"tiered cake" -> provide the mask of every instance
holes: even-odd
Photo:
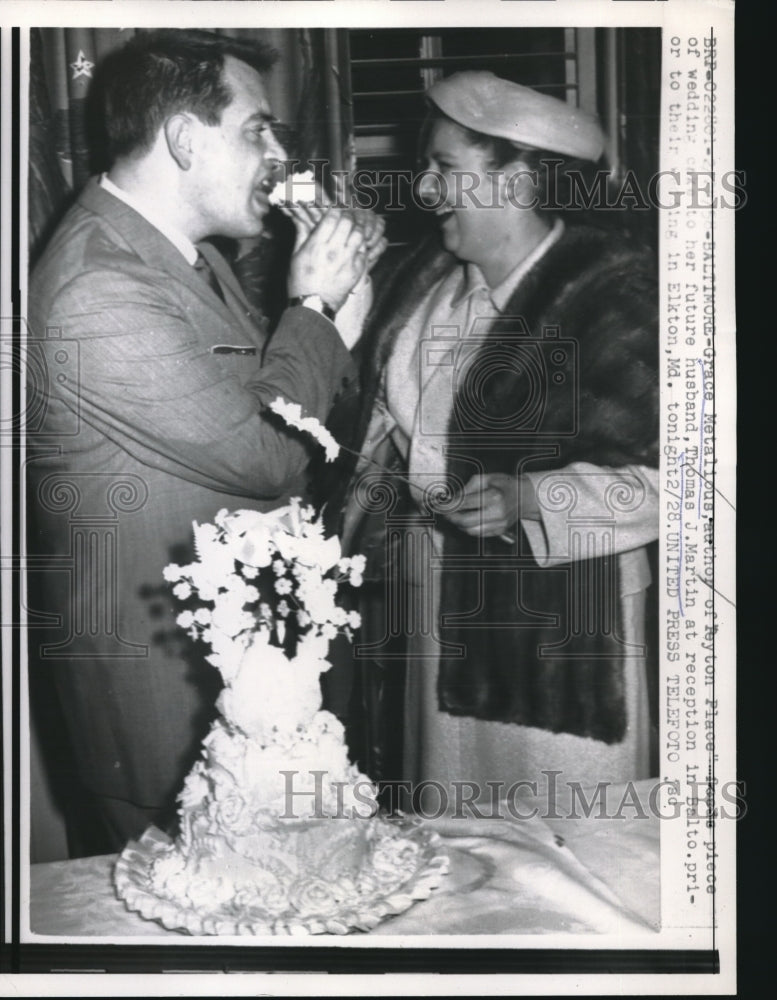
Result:
[[[216,704],[220,713],[204,741],[202,754],[185,781],[179,800],[180,833],[174,843],[153,828],[137,843],[130,843],[117,862],[115,883],[129,907],[172,928],[207,934],[336,933],[368,928],[429,894],[446,870],[448,861],[435,835],[418,826],[387,820],[378,814],[374,785],[349,762],[343,728],[337,717],[321,709],[320,675],[330,667],[326,659],[329,640],[358,626],[358,614],[338,606],[336,599],[339,583],[360,584],[363,557],[341,558],[338,538],[326,538],[311,509],[296,502],[271,513],[220,511],[213,524],[195,525],[196,562],[164,571],[177,596],[192,605],[178,616],[178,623],[213,648],[208,660],[220,670],[225,684]]]

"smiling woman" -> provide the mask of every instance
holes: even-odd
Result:
[[[381,665],[365,684],[390,686],[397,661],[406,660],[402,770],[382,777],[401,778],[417,791],[424,782],[463,783],[484,803],[517,780],[535,780],[549,768],[581,782],[643,778],[649,770],[644,611],[649,575],[645,546],[657,537],[657,296],[652,256],[618,236],[558,218],[539,200],[536,165],[544,149],[556,160],[577,156],[595,162],[605,145],[597,120],[578,109],[488,73],[466,71],[439,82],[426,94],[433,111],[422,135],[428,173],[419,190],[435,205],[443,251],[434,239],[405,252],[402,264],[381,283],[368,336],[361,462],[356,468],[345,511],[345,545],[372,554],[374,589],[365,591],[361,656]],[[398,471],[378,486],[373,463]],[[387,551],[389,585],[382,582]],[[413,793],[404,806],[419,808]]]
[[[530,198],[522,202],[517,189],[533,185],[520,149],[507,143],[508,148],[494,149],[485,137],[473,133],[445,116],[439,116],[432,122],[426,145],[427,173],[423,175],[419,188],[420,197],[440,206],[435,209],[444,248],[459,259],[477,265],[491,287],[497,286],[548,231],[550,222],[539,214],[524,211],[519,219],[504,209],[530,203]]]

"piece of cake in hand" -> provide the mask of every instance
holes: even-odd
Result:
[[[282,208],[293,205],[316,204],[323,204],[322,189],[317,186],[313,172],[309,170],[301,173],[291,174],[278,182],[268,196],[270,203],[275,206]]]

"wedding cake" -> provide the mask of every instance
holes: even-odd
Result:
[[[336,603],[340,584],[360,585],[364,557],[342,558],[338,538],[326,536],[312,509],[296,500],[274,512],[220,511],[213,524],[193,525],[197,560],[189,566],[169,565],[164,572],[176,596],[190,605],[178,615],[178,624],[212,647],[207,660],[220,671],[224,684],[216,704],[219,713],[203,743],[202,754],[186,778],[178,800],[179,833],[174,842],[154,828],[124,850],[115,869],[115,888],[130,908],[169,927],[200,934],[342,933],[370,927],[429,895],[447,869],[447,858],[435,835],[417,825],[391,820],[379,815],[374,785],[349,760],[342,723],[323,708],[319,676],[328,669],[328,642],[340,633],[350,638],[360,616]],[[286,412],[284,418],[299,425],[300,414]]]

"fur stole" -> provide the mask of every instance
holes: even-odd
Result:
[[[449,473],[465,482],[476,472],[530,470],[549,471],[579,460],[602,466],[658,464],[657,291],[654,256],[606,231],[571,226],[520,283],[503,313],[492,322],[454,401],[448,440]],[[454,713],[526,725],[614,742],[621,740],[626,727],[620,618],[616,556],[542,570],[532,559],[526,538],[519,537],[518,550],[497,539],[478,540],[443,525],[445,560],[441,577],[441,622],[439,636],[448,652],[441,657],[438,689],[441,709]],[[366,429],[381,374],[400,329],[430,288],[458,264],[434,239],[417,246],[398,263],[384,262],[364,347],[361,437]],[[571,625],[573,607],[594,607],[597,627],[579,634]],[[566,348],[556,355],[547,333]],[[541,445],[542,458],[528,457]]]

